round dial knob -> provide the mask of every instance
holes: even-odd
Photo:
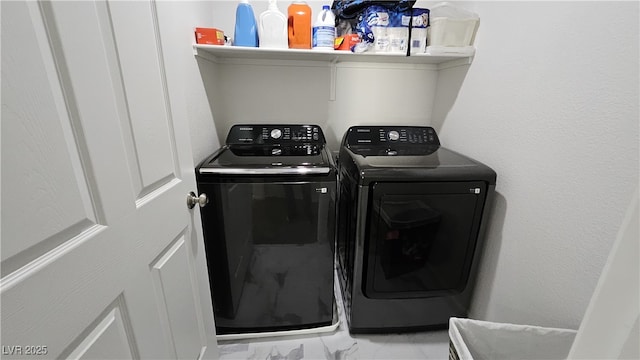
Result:
[[[391,141],[397,141],[399,138],[399,133],[397,131],[393,130],[391,131],[389,131],[388,136]]]
[[[282,131],[279,129],[274,129],[270,131],[270,136],[275,139],[279,139],[282,135]]]

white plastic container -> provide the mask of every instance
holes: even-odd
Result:
[[[449,325],[450,348],[449,355],[449,360],[512,359],[566,359],[577,332],[576,330],[492,322],[459,318],[450,318]]]
[[[288,47],[287,16],[278,9],[276,0],[269,0],[268,9],[260,15],[259,26],[259,36],[260,40],[259,45],[260,48],[270,48],[287,49]]]
[[[436,5],[431,8],[430,17],[430,25],[428,35],[427,46],[434,46],[461,47],[473,45],[474,38],[479,24],[479,16],[474,13],[455,6],[447,1]]]
[[[323,5],[322,10],[318,15],[313,26],[312,37],[312,48],[320,50],[334,50],[334,43],[336,35],[335,16],[331,10],[329,5]]]

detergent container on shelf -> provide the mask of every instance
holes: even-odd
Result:
[[[334,43],[336,35],[335,16],[328,5],[323,5],[322,10],[318,15],[313,27],[312,36],[312,48],[322,50],[334,50]]]
[[[258,29],[253,9],[248,0],[241,0],[236,9],[236,19],[234,37],[234,45],[238,46],[253,47],[258,47],[259,43],[258,34]]]
[[[259,47],[264,48],[277,48],[284,49],[288,48],[287,17],[278,9],[276,0],[269,0],[268,9],[260,15],[259,26]]]
[[[294,1],[288,8],[288,42],[289,48],[296,49],[311,49],[311,8],[303,1]]]

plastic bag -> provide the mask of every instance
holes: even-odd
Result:
[[[344,0],[340,1],[333,1],[331,9],[333,9],[337,19],[354,19],[361,11],[370,6],[376,5],[389,8],[393,8],[404,11],[412,8],[416,1],[417,0],[404,0],[396,1],[386,0],[388,1],[380,0]]]

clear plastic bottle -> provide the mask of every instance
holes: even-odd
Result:
[[[235,46],[258,47],[259,44],[258,31],[256,20],[253,9],[248,0],[241,0],[236,9],[236,19],[234,37],[233,41]]]
[[[288,48],[287,18],[284,13],[280,12],[277,6],[276,0],[269,0],[269,5],[267,10],[260,15],[259,34],[259,46],[262,48]]]
[[[331,10],[329,5],[323,5],[322,10],[317,17],[313,27],[312,38],[312,49],[333,50],[336,33],[335,20],[335,16]]]

